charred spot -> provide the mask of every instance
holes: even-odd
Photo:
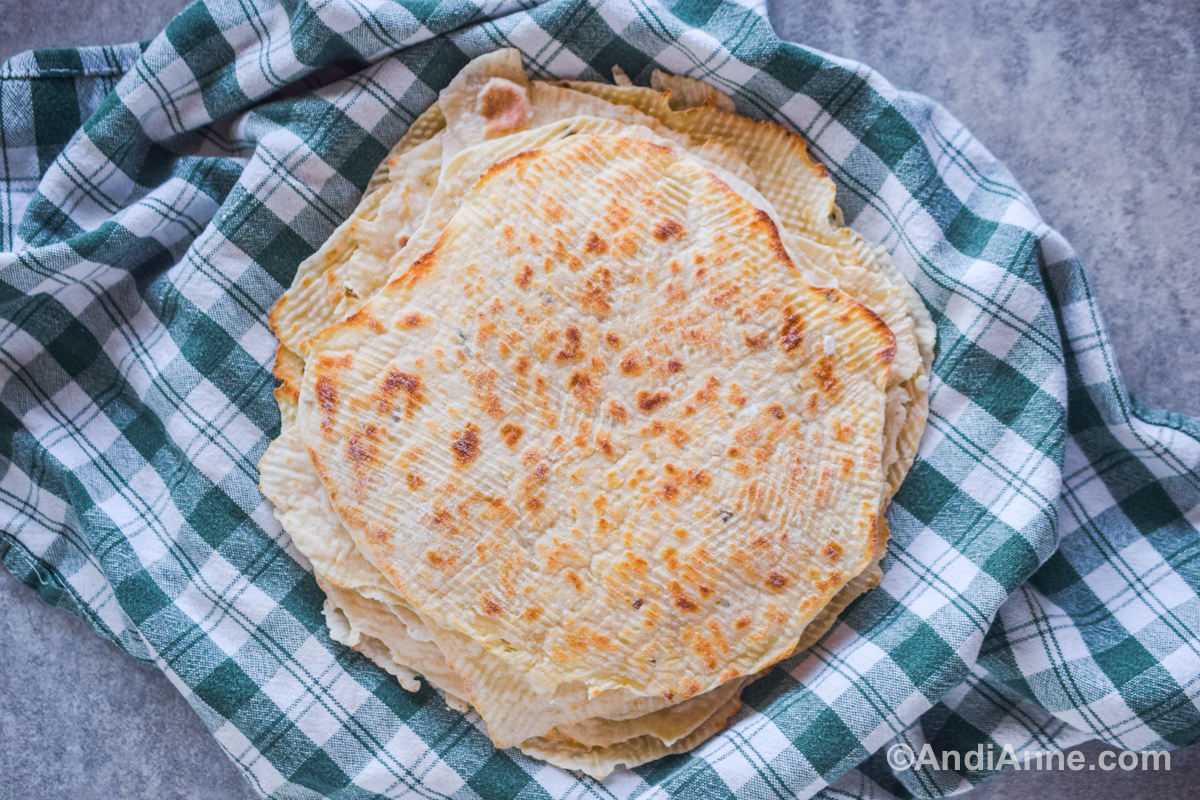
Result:
[[[841,556],[843,552],[842,546],[836,542],[830,541],[821,549],[820,553],[824,558],[831,562],[836,562]]]
[[[741,617],[735,621],[735,628],[738,630],[743,630],[751,624],[751,620],[750,616],[746,615]]]
[[[648,413],[653,411],[657,407],[670,399],[670,394],[664,391],[650,392],[643,390],[639,390],[635,396],[638,407],[643,411]]]
[[[802,344],[803,340],[803,329],[804,325],[803,320],[798,314],[793,313],[789,313],[786,317],[779,336],[780,347],[786,352],[791,352]]]
[[[469,424],[451,443],[451,449],[454,456],[460,466],[468,466],[478,457],[479,449],[478,429],[473,425]]]
[[[608,244],[594,232],[589,232],[585,240],[584,249],[586,252],[599,254],[608,251]]]
[[[565,330],[566,342],[563,349],[558,352],[555,356],[555,360],[562,361],[572,360],[581,356],[581,334],[579,328],[573,325],[568,325]]]
[[[420,326],[423,322],[423,321],[419,313],[412,313],[405,316],[403,323],[404,327],[409,328],[415,328]]]
[[[623,405],[616,400],[614,399],[609,401],[608,408],[608,412],[615,418],[620,421],[625,421],[628,417],[628,411]]]
[[[666,500],[671,501],[677,499],[680,491],[679,487],[675,483],[667,482],[662,485],[661,490],[662,495]]]
[[[735,515],[733,511],[725,509],[720,509],[718,512],[718,517],[722,523],[727,523],[732,520]]]
[[[677,238],[681,236],[683,231],[683,227],[678,221],[667,219],[659,223],[656,227],[653,234],[655,238],[661,241],[665,241],[671,238]]]
[[[644,602],[643,598],[640,597],[632,601],[631,605],[634,610],[638,610],[643,606]]]
[[[667,371],[670,373],[679,373],[683,368],[682,362],[676,359],[672,359],[667,361]]]
[[[605,339],[609,346],[615,348],[619,347],[621,342],[619,335],[613,332],[606,333]]]
[[[515,371],[520,375],[526,375],[528,372],[530,364],[530,359],[526,356],[520,356],[515,360],[514,367]]]
[[[776,571],[772,570],[766,576],[765,584],[774,588],[782,588],[787,584],[788,578],[784,575]]]
[[[639,374],[641,370],[641,365],[635,354],[630,353],[621,360],[619,367],[622,373],[635,376]]]
[[[767,411],[774,419],[783,419],[785,415],[782,405],[778,403],[775,403],[768,406]]]

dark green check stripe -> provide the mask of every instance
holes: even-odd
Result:
[[[1047,713],[1076,714],[1089,735],[1179,746],[1200,737],[1200,668],[1175,680],[1159,663],[1200,649],[1200,538],[1183,517],[1200,502],[1200,422],[1141,413],[1124,397],[1078,263],[1037,217],[1011,177],[945,115],[935,129],[929,103],[775,38],[763,16],[730,0],[495,2],[413,2],[373,9],[351,2],[257,9],[215,0],[192,5],[147,46],[42,52],[9,62],[0,76],[0,249],[0,283],[0,456],[9,466],[0,496],[8,526],[0,536],[0,558],[48,601],[69,608],[140,658],[155,653],[215,732],[232,723],[243,738],[230,749],[260,792],[277,796],[547,797],[541,765],[521,755],[495,752],[481,732],[426,688],[412,696],[363,657],[328,641],[315,582],[291,557],[256,487],[255,464],[277,427],[264,316],[297,267],[350,211],[375,164],[472,55],[516,45],[535,74],[552,77],[567,55],[585,65],[577,77],[606,79],[615,63],[643,82],[655,66],[685,72],[728,91],[745,114],[774,118],[799,93],[821,108],[804,130],[833,175],[850,220],[870,209],[930,306],[942,336],[930,419],[934,438],[895,501],[886,581],[846,610],[838,634],[746,690],[750,716],[704,753],[671,757],[638,769],[634,795],[658,789],[679,797],[792,797],[824,786],[826,797],[937,795],[985,773],[892,773],[877,749],[881,737],[960,750],[1001,739],[1049,748],[1084,736]],[[1117,622],[1140,602],[1155,618],[1135,632]],[[587,779],[565,783],[571,797],[612,797]],[[81,594],[69,581],[94,569],[108,581]],[[295,179],[306,163],[333,176],[321,186]],[[122,628],[100,621],[100,604],[119,603]],[[416,78],[405,86],[382,78],[398,63]],[[236,52],[227,33],[234,26],[257,37]],[[983,265],[1001,280],[994,288],[971,283]],[[1124,548],[1141,544],[1152,563],[1128,562]],[[401,733],[425,752],[398,752],[390,743]],[[296,217],[276,214],[286,195],[300,198]],[[1057,482],[1066,451],[1083,454],[1062,479]],[[963,490],[969,480],[994,501],[980,502]],[[767,740],[787,743],[769,756],[755,748]],[[983,343],[1013,338],[1000,357]],[[1087,583],[1117,580],[1101,598]],[[1004,522],[1024,506],[1020,531]],[[889,178],[902,191],[880,195]]]

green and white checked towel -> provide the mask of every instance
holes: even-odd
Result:
[[[269,797],[662,798],[908,797],[947,794],[986,777],[985,771],[890,770],[883,751],[896,741],[943,750],[1053,750],[1095,737],[1134,751],[1184,746],[1200,739],[1200,421],[1136,407],[1124,389],[1081,268],[1068,244],[1043,223],[1010,174],[940,106],[894,88],[872,70],[776,39],[760,0],[287,0],[211,0],[191,5],[149,44],[23,53],[0,68],[0,552],[7,567],[46,601],[73,611],[136,658],[155,663],[172,679],[259,793]],[[300,264],[353,208],[375,165],[469,58],[502,46],[517,47],[538,76],[605,80],[616,63],[639,83],[656,67],[706,80],[733,96],[742,114],[772,118],[804,133],[839,186],[839,201],[853,227],[885,246],[928,303],[940,331],[929,422],[917,463],[889,513],[893,540],[880,588],[856,602],[820,644],[751,687],[735,726],[695,751],[595,782],[490,746],[475,717],[454,713],[428,688],[412,696],[363,656],[329,641],[321,614],[321,593],[257,488],[256,464],[279,425],[270,370],[275,346],[265,316]]]

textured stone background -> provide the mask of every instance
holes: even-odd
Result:
[[[1034,200],[1046,220],[1064,234],[1079,252],[1103,311],[1121,368],[1131,389],[1149,405],[1200,415],[1200,318],[1193,301],[1200,296],[1200,271],[1193,266],[1200,247],[1200,216],[1195,211],[1200,179],[1200,17],[1194,0],[1159,3],[1001,0],[975,6],[956,0],[832,0],[812,4],[773,0],[772,15],[781,36],[872,65],[898,86],[927,94],[947,107],[1008,166]],[[0,798],[249,800],[254,794],[174,688],[157,670],[133,661],[67,613],[47,607],[0,568]],[[131,41],[154,36],[184,3],[179,0],[0,0],[0,60],[25,49]],[[1169,800],[1192,795],[1200,775],[1200,746],[1173,753],[1172,772],[1004,773],[967,796],[971,800],[1043,796],[1086,800],[1130,797]],[[1093,764],[1101,745],[1082,746]]]

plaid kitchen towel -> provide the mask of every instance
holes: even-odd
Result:
[[[994,766],[894,769],[888,747],[1047,751],[1095,737],[1133,751],[1185,746],[1200,738],[1200,421],[1137,407],[1124,389],[1081,266],[1064,240],[1046,226],[1010,174],[943,109],[861,66],[776,39],[760,0],[287,0],[195,2],[147,45],[25,52],[0,67],[0,554],[9,570],[47,602],[73,611],[133,656],[162,668],[264,797],[678,798],[939,795],[971,786]],[[475,717],[454,713],[428,688],[411,695],[364,657],[328,639],[317,586],[258,490],[256,464],[279,425],[270,371],[275,345],[265,317],[299,265],[354,207],[376,164],[468,59],[502,46],[518,47],[537,76],[607,80],[615,64],[643,84],[654,68],[697,77],[732,95],[743,114],[774,119],[804,134],[839,186],[839,201],[853,227],[885,246],[931,308],[941,337],[921,455],[889,512],[893,539],[880,588],[859,599],[817,646],[752,686],[734,726],[695,751],[596,782],[490,746]]]

